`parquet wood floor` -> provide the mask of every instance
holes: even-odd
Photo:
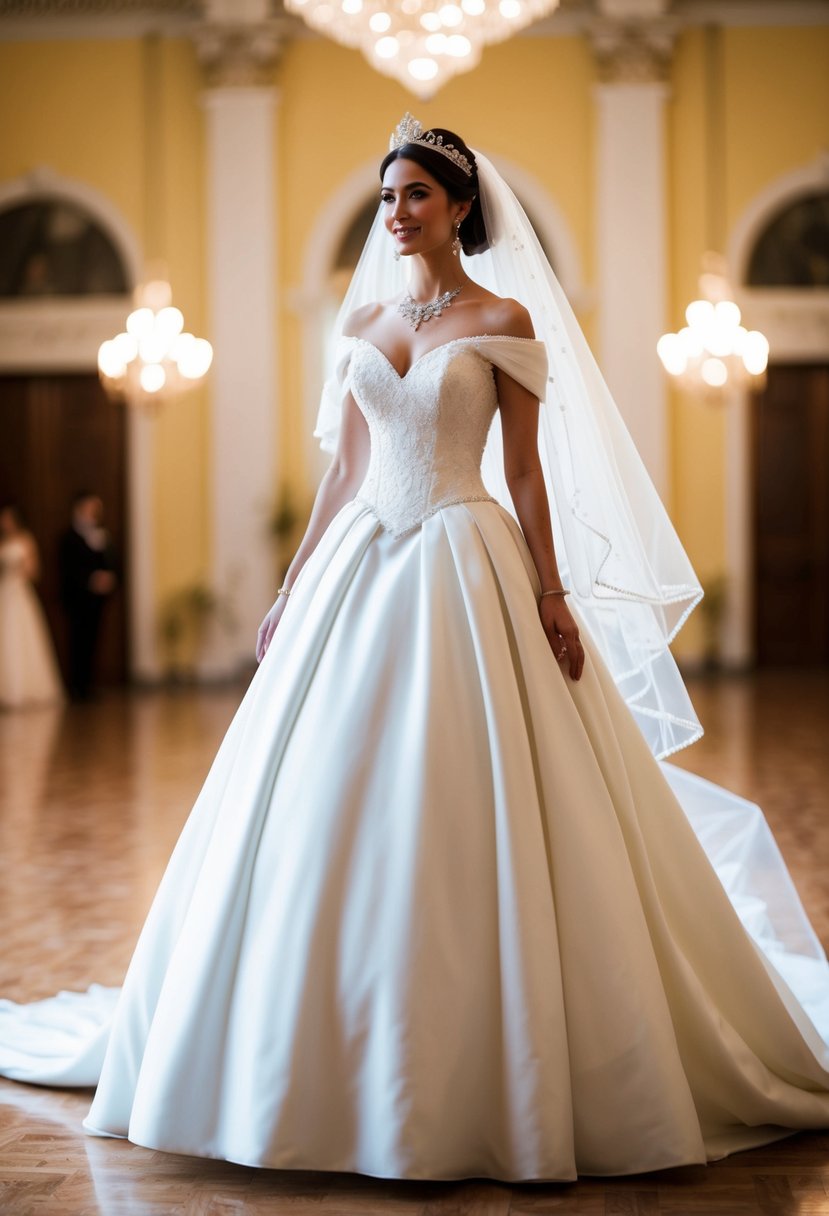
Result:
[[[84,988],[91,979],[118,985],[159,876],[241,692],[234,690],[108,696],[102,703],[59,711],[0,714],[0,994],[24,1001],[66,988]],[[91,1100],[89,1092],[51,1091],[0,1082],[0,1214],[16,1216],[239,1216],[263,1212],[286,1216],[531,1216],[585,1213],[607,1216],[725,1216],[829,1213],[829,1134],[806,1134],[711,1165],[623,1179],[583,1179],[573,1185],[511,1185],[480,1181],[412,1184],[352,1176],[258,1170],[145,1150],[125,1142],[88,1138],[78,1126]],[[691,688],[708,736],[676,761],[763,804],[821,940],[829,943],[829,672],[696,681]]]

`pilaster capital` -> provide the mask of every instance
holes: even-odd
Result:
[[[586,32],[592,46],[598,67],[600,80],[604,83],[643,83],[666,82],[669,78],[674,45],[681,24],[676,18],[637,10],[636,4],[614,11],[613,7],[590,19],[586,26]]]
[[[267,87],[273,83],[273,71],[288,39],[291,26],[289,21],[277,18],[259,21],[209,20],[196,27],[192,35],[208,88],[241,87]]]

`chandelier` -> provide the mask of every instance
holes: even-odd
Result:
[[[171,286],[165,279],[156,278],[140,286],[135,293],[135,308],[126,319],[125,331],[102,343],[98,352],[99,375],[108,395],[139,406],[150,406],[195,386],[206,374],[212,362],[213,352],[209,341],[184,331],[184,318],[180,310],[172,305]]]
[[[709,252],[703,258],[703,271],[699,279],[699,298],[692,301],[685,310],[687,324],[676,333],[665,333],[657,342],[657,352],[666,371],[686,389],[718,400],[729,387],[763,387],[768,360],[769,342],[759,330],[748,330],[742,325],[740,307],[733,301],[721,257]]]
[[[666,372],[684,388],[701,398],[713,402],[723,402],[732,388],[760,388],[764,385],[770,345],[761,331],[746,329],[741,323],[741,313],[729,285],[725,259],[712,249],[722,245],[722,218],[725,212],[727,159],[722,115],[724,102],[722,31],[710,24],[704,31],[704,73],[703,106],[705,172],[705,238],[709,251],[703,255],[698,298],[689,303],[685,311],[687,324],[677,332],[663,334],[657,343],[656,350]]]
[[[558,6],[559,0],[396,0],[383,4],[373,0],[285,0],[286,8],[303,19],[308,25],[346,46],[359,48],[376,71],[395,78],[406,88],[422,99],[429,99],[451,76],[471,70],[479,63],[483,46],[507,39],[524,27],[551,12]]]

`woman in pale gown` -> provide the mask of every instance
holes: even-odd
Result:
[[[523,214],[495,169],[450,132],[425,132],[407,115],[381,168],[380,211],[343,310],[342,336],[320,414],[319,435],[334,454],[303,541],[257,639],[258,671],[227,733],[156,895],[120,994],[98,989],[7,1010],[0,1022],[0,1067],[9,1076],[42,1083],[99,1084],[85,1128],[150,1147],[267,1167],[358,1172],[392,1178],[571,1179],[701,1162],[829,1122],[829,970],[757,808],[657,761],[700,733],[666,644],[699,596],[694,577]],[[370,293],[400,270],[396,295]]]
[[[13,504],[4,504],[0,509],[0,710],[36,705],[59,704],[64,696],[50,633],[34,584],[39,579],[40,567],[38,548],[33,536],[22,524],[18,510]]]

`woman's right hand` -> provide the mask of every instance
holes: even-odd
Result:
[[[256,646],[256,658],[259,663],[264,659],[274,633],[285,609],[288,597],[280,594],[267,614],[259,628]]]

